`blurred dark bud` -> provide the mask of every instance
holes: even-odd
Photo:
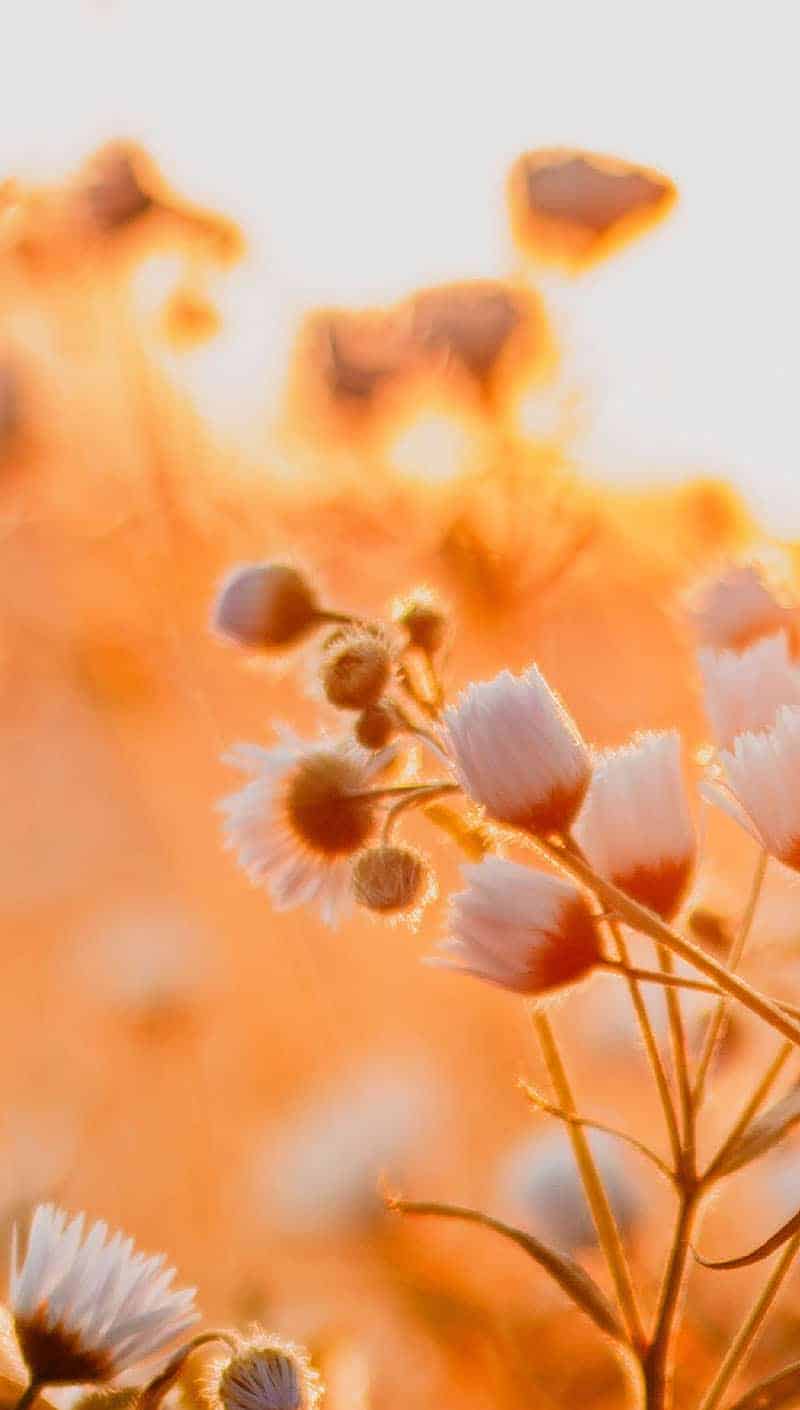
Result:
[[[355,628],[340,636],[336,633],[333,640],[327,644],[320,667],[320,678],[323,690],[329,702],[340,709],[353,709],[361,711],[376,704],[389,684],[392,667],[392,657],[388,641],[374,631]]]
[[[151,188],[155,187],[155,175],[143,153],[137,148],[121,142],[113,142],[96,153],[87,163],[77,183],[76,198],[85,204],[86,212],[91,222],[100,229],[110,231],[130,223],[152,207],[154,199]]]
[[[718,956],[727,957],[733,942],[733,929],[730,919],[707,907],[697,906],[689,913],[688,922],[694,938],[705,948]]]
[[[19,376],[17,370],[9,359],[0,354],[0,458],[15,439],[21,423],[21,396]]]
[[[520,156],[510,170],[508,189],[513,238],[523,253],[577,274],[652,227],[672,209],[678,190],[666,175],[616,158],[568,148],[534,150]]]
[[[410,644],[432,654],[436,653],[444,643],[447,627],[447,616],[433,594],[426,589],[420,589],[399,602],[395,614],[395,621],[405,629]]]
[[[473,280],[423,290],[411,300],[411,336],[415,352],[424,359],[433,359],[434,370],[445,376],[454,371],[469,378],[482,395],[491,395],[517,345],[527,369],[551,349],[544,309],[531,293],[494,280]]]

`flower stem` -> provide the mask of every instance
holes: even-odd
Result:
[[[648,1410],[667,1410],[671,1399],[671,1376],[670,1359],[673,1335],[681,1298],[693,1224],[698,1204],[698,1188],[694,1186],[683,1190],[673,1239],[661,1290],[653,1337],[643,1361],[646,1392],[645,1404]]]
[[[796,1045],[800,1045],[800,1027],[774,1003],[661,920],[657,915],[635,901],[614,885],[599,876],[581,859],[561,847],[536,837],[535,844],[551,861],[590,888],[607,908],[616,912],[625,923],[667,949],[716,982],[720,988]]]
[[[733,1341],[713,1381],[700,1404],[699,1410],[715,1410],[734,1375],[739,1369],[749,1352],[784,1280],[800,1248],[800,1233],[787,1244],[745,1321]]]
[[[388,810],[384,822],[381,837],[383,843],[389,842],[397,819],[403,812],[422,803],[428,803],[440,796],[446,796],[453,792],[457,786],[445,783],[440,785],[433,784],[414,788],[411,792],[399,797],[397,802]]]
[[[14,1406],[14,1410],[28,1410],[34,1403],[43,1387],[43,1383],[35,1379],[32,1379],[19,1398]]]
[[[669,972],[644,969],[623,962],[603,958],[596,967],[626,977],[630,977],[640,982],[656,984],[669,989],[686,989],[693,991],[719,995],[719,987],[709,982],[689,979]]]
[[[568,1132],[586,1197],[597,1231],[598,1237],[614,1283],[618,1300],[633,1346],[642,1348],[645,1338],[628,1265],[618,1228],[584,1130],[580,1124],[570,1121]],[[541,1009],[534,1009],[533,1020],[545,1063],[559,1104],[569,1117],[577,1116],[573,1094],[550,1021]]]
[[[760,1079],[738,1118],[709,1167],[704,1178],[707,1181],[712,1180],[716,1170],[730,1150],[747,1128],[768,1094],[786,1062],[794,1050],[794,1044],[786,1040],[782,1045]]]
[[[674,989],[668,988],[666,995],[666,1003],[681,1114],[683,1155],[681,1168],[693,1177],[695,1172],[696,1144],[695,1123],[687,1047],[680,999]],[[673,954],[662,945],[657,945],[657,952],[664,978],[673,978]]]
[[[726,1000],[721,998],[709,1022],[696,1072],[693,1094],[693,1104],[696,1112],[701,1105],[704,1097],[707,1075],[715,1053],[723,1037],[728,1008]],[[735,970],[740,962],[754,919],[768,863],[768,853],[762,849],[759,855],[747,904],[737,935],[728,958],[728,969]]]

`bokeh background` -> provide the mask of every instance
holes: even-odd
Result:
[[[726,6],[544,6],[268,7],[60,1],[17,9],[0,98],[0,886],[4,1003],[0,1039],[0,1222],[3,1234],[43,1196],[105,1216],[176,1259],[211,1321],[259,1319],[315,1348],[337,1407],[620,1404],[619,1375],[605,1348],[529,1266],[481,1234],[386,1219],[376,1193],[379,1176],[410,1194],[470,1203],[531,1225],[575,1249],[602,1278],[557,1132],[529,1110],[515,1078],[542,1079],[521,1005],[419,965],[443,924],[443,899],[416,933],[358,918],[331,934],[310,914],[276,916],[222,851],[215,802],[237,783],[219,757],[234,739],[269,739],[274,720],[331,725],[310,693],[308,656],[269,662],[237,654],[207,631],[214,588],[231,563],[278,554],[306,565],[334,605],[374,615],[420,580],[437,587],[453,611],[449,685],[538,659],[593,742],[618,743],[636,728],[680,725],[692,753],[707,739],[681,592],[724,558],[779,535],[790,574],[800,513],[794,397],[797,213],[792,187],[794,97],[789,8],[756,27]],[[504,182],[520,151],[571,143],[654,165],[677,182],[680,204],[660,226],[578,279],[533,264],[511,240]],[[373,375],[391,361],[394,311],[427,286],[492,279],[528,310],[515,356],[484,378],[453,355],[398,380]],[[597,1116],[659,1137],[639,1049],[614,979],[601,978],[561,1006],[578,1085]],[[767,1233],[800,1202],[792,1154],[768,1159],[721,1198],[708,1221],[709,1246]],[[679,1371],[688,1388],[708,1376],[753,1284],[748,1273],[696,1276]],[[655,1296],[669,1198],[635,1156],[604,1149],[646,1296]],[[798,962],[793,884],[771,876],[749,975],[791,994]],[[751,857],[731,825],[702,816],[704,863],[694,900],[737,914]],[[717,1074],[706,1139],[719,1132],[764,1038],[737,1021]],[[315,310],[333,308],[369,390],[345,396],[321,353]],[[774,1367],[798,1333],[790,1297],[758,1353]],[[443,898],[457,878],[452,859],[420,821],[409,832],[438,858]],[[115,155],[85,166],[112,139],[138,143],[135,167]]]

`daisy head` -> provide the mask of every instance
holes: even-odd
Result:
[[[469,889],[452,897],[449,937],[429,963],[467,973],[514,992],[534,996],[565,986],[585,976],[601,959],[597,928],[582,893],[572,884],[552,875],[495,856],[462,868]]]
[[[318,1403],[321,1391],[318,1376],[310,1365],[307,1354],[299,1347],[274,1337],[269,1337],[257,1330],[251,1338],[243,1339],[234,1355],[215,1365],[211,1370],[210,1400],[222,1410],[314,1410]]]
[[[784,631],[762,639],[743,651],[703,648],[698,657],[703,682],[706,709],[718,748],[730,749],[738,735],[747,732],[757,733],[773,726],[780,706],[800,704],[800,669],[790,658],[788,637]]]
[[[193,1290],[171,1291],[174,1269],[166,1268],[164,1255],[148,1257],[134,1251],[133,1241],[116,1232],[110,1239],[107,1225],[100,1220],[85,1231],[83,1214],[71,1218],[52,1205],[38,1205],[29,1230],[25,1257],[19,1267],[16,1226],[12,1236],[10,1302],[16,1335],[33,1384],[102,1383],[171,1343],[197,1320]]]
[[[774,728],[762,734],[746,733],[738,736],[732,750],[720,752],[720,760],[728,787],[705,789],[708,796],[736,818],[771,855],[795,870],[800,870],[800,706],[784,706],[778,712]]]
[[[599,874],[665,919],[674,916],[686,891],[695,862],[696,842],[682,776],[680,740],[676,731],[639,734],[628,746],[601,754],[595,764],[591,784],[574,833],[591,865]]]
[[[238,744],[227,757],[227,761],[253,776],[243,789],[223,800],[226,843],[237,851],[240,863],[254,882],[269,889],[276,910],[316,903],[326,924],[335,925],[350,899],[352,857],[370,841],[377,818],[376,800],[369,796],[371,780],[390,762],[387,752],[372,755],[350,743],[304,743],[288,735],[272,750],[249,744]]]
[[[483,805],[495,819],[541,836],[568,831],[584,797],[590,777],[589,754],[573,722],[534,665],[520,678],[505,669],[493,681],[469,685],[455,706],[445,712],[447,741],[459,780],[469,796]]]
[[[783,604],[768,582],[764,571],[754,563],[729,566],[719,575],[703,584],[694,592],[688,610],[688,616],[700,646],[741,649],[766,636],[772,635],[782,629],[790,629],[797,616],[796,611]]]

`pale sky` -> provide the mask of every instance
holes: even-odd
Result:
[[[252,242],[250,266],[229,291],[239,363],[230,381],[260,389],[264,369],[277,369],[296,313],[316,302],[387,300],[434,279],[501,274],[514,268],[504,211],[503,182],[512,157],[529,146],[571,144],[619,154],[666,170],[681,188],[681,206],[669,222],[613,263],[572,285],[551,277],[546,285],[567,350],[566,375],[585,396],[588,425],[578,449],[596,474],[612,479],[704,469],[726,474],[742,487],[765,522],[781,534],[800,533],[800,430],[796,408],[799,214],[797,194],[798,12],[793,0],[774,0],[759,9],[736,3],[498,0],[485,4],[408,0],[401,4],[286,0],[2,0],[4,65],[0,97],[0,171],[44,178],[63,170],[106,136],[128,135],[146,143],[177,187],[238,217]]]

